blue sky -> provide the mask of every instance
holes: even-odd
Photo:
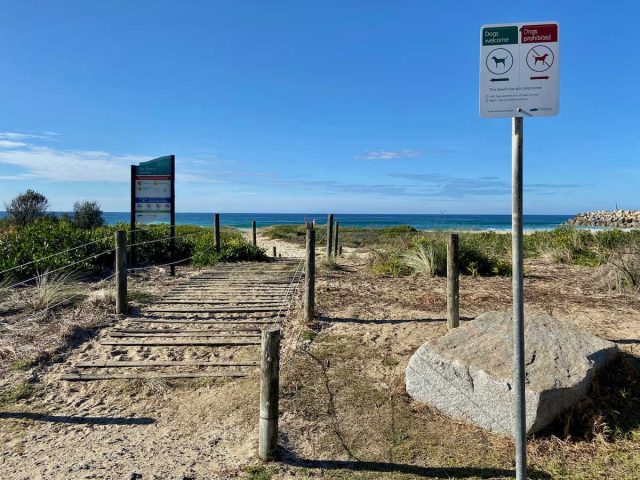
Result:
[[[128,164],[168,154],[177,155],[177,211],[190,212],[492,213],[510,213],[510,119],[480,119],[478,109],[479,30],[482,23],[559,20],[562,52],[560,116],[525,120],[525,213],[568,213],[601,208],[638,208],[640,134],[638,129],[640,70],[637,27],[640,6],[636,2],[552,1],[521,2],[351,1],[108,1],[4,1],[0,23],[0,203],[31,187],[48,195],[55,210],[68,210],[76,199],[97,199],[108,212],[129,210]]]

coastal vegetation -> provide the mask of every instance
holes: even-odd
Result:
[[[511,441],[455,421],[410,399],[402,382],[409,356],[423,343],[446,333],[446,232],[422,232],[409,227],[385,229],[339,227],[344,255],[325,259],[325,229],[318,231],[317,317],[313,325],[303,324],[297,307],[284,325],[286,358],[281,365],[281,411],[288,415],[284,430],[295,453],[322,452],[322,458],[337,460],[332,467],[278,464],[241,466],[240,478],[276,478],[289,475],[334,478],[400,479],[437,475],[502,478],[510,474],[513,450]],[[210,417],[219,423],[220,457],[245,459],[254,439],[258,406],[256,377],[212,384],[182,381],[117,382],[109,385],[82,385],[77,391],[60,387],[58,376],[70,362],[83,358],[101,329],[112,323],[115,301],[113,280],[88,281],[52,272],[25,288],[9,288],[0,281],[0,314],[10,327],[0,339],[0,369],[4,376],[0,402],[6,410],[38,415],[55,401],[88,403],[87,415],[99,416],[114,405],[158,419],[158,424],[173,429],[187,453],[199,448],[199,440],[210,433]],[[614,231],[593,232],[567,227],[526,235],[527,308],[567,318],[594,334],[618,342],[623,352],[637,353],[637,294],[627,284],[621,292],[602,289],[610,273],[628,271],[635,280],[632,259],[638,259],[638,232]],[[632,478],[638,467],[638,373],[634,357],[624,356],[594,380],[594,394],[561,417],[549,429],[528,440],[532,478],[594,479],[599,478]],[[460,233],[462,323],[487,311],[509,309],[511,304],[510,235],[496,232]],[[180,225],[175,233],[180,256],[194,256],[171,277],[161,269],[145,269],[129,275],[129,301],[134,316],[197,272],[193,265],[246,258],[255,252],[237,230],[223,229],[220,253],[214,250],[212,229]],[[63,246],[99,240],[94,252],[113,248],[113,233],[118,227],[128,231],[128,224],[81,229],[69,219],[44,218],[23,227],[3,225],[2,232],[25,235],[19,239],[48,245],[46,255],[62,251]],[[303,252],[305,229],[301,225],[260,229],[257,244],[284,252]],[[145,242],[146,254],[139,250],[141,265],[159,265],[167,262],[169,227],[157,225],[138,232],[137,244]],[[24,445],[31,455],[44,455],[61,436],[73,444],[84,432],[62,428],[44,438],[44,446]],[[36,427],[16,419],[6,419],[13,436],[35,431]],[[110,444],[100,429],[92,446]],[[141,434],[154,439],[152,426],[138,425]],[[287,241],[266,239],[269,231],[288,236]],[[167,463],[181,464],[182,458],[166,453]],[[104,404],[94,406],[87,398],[99,397]],[[63,243],[67,235],[76,235],[74,242]],[[168,395],[150,395],[155,387]],[[196,419],[184,430],[184,418]],[[107,260],[97,269],[111,269]],[[309,424],[314,426],[314,436],[308,436]],[[39,313],[66,300],[61,306]],[[66,462],[75,462],[80,452]],[[367,459],[352,462],[344,458]]]
[[[125,223],[105,226],[99,205],[94,202],[75,202],[73,216],[56,217],[48,213],[48,199],[37,192],[28,191],[12,200],[14,211],[0,225],[0,280],[20,281],[62,269],[87,274],[98,274],[112,270],[115,258],[114,245],[114,235],[117,230],[124,230],[127,234],[127,244],[131,244],[129,226]],[[148,225],[136,231],[137,257],[139,265],[163,264],[173,261],[189,261],[197,266],[211,265],[221,261],[266,260],[265,251],[246,242],[238,230],[227,228],[221,229],[221,251],[215,251],[212,228],[178,224],[175,228],[175,255],[172,260],[170,253],[171,232],[169,225]]]
[[[640,287],[640,230],[625,230],[615,229],[594,231],[565,225],[552,230],[530,232],[524,238],[525,257],[543,259],[554,263],[599,268],[600,278],[612,289],[623,291],[638,291]],[[345,247],[362,249],[367,252],[366,261],[375,275],[401,277],[414,274],[433,276],[446,276],[446,244],[448,231],[419,231],[409,225],[383,228],[362,228],[340,227],[340,243]],[[511,272],[511,233],[485,232],[460,232],[460,268],[462,274],[477,276],[509,276]],[[264,235],[270,239],[286,241],[301,245],[304,241],[305,227],[300,225],[281,225],[264,228]],[[320,226],[317,230],[317,238],[326,239],[326,227]]]
[[[63,268],[73,264],[73,270],[88,273],[98,273],[112,270],[114,261],[114,235],[117,230],[127,230],[127,244],[130,240],[127,223],[88,229],[77,227],[70,220],[44,217],[22,227],[11,226],[0,229],[0,271],[11,270],[5,274],[0,274],[0,278],[10,277],[15,280],[23,280],[46,272]],[[230,229],[221,229],[221,252],[214,251],[212,230],[208,228],[186,225],[175,226],[175,254],[174,261],[191,260],[194,265],[201,266],[214,264],[221,261],[264,260],[266,256],[264,251],[244,241],[238,231]],[[170,251],[170,228],[165,225],[149,225],[136,233],[138,262],[142,265],[161,264],[171,262]]]

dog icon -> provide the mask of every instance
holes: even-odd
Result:
[[[498,58],[495,56],[492,57],[492,59],[495,63],[495,65],[496,69],[501,62],[505,69],[506,67],[506,61],[507,57],[502,58]]]
[[[546,62],[546,58],[550,55],[547,53],[543,54],[545,55],[538,56],[534,55],[534,65],[536,65],[539,63],[537,62],[542,62],[544,65]]]

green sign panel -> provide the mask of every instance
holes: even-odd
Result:
[[[485,46],[516,44],[518,43],[518,30],[517,26],[505,26],[503,27],[492,27],[484,28],[482,32],[482,45]]]
[[[146,162],[142,162],[136,167],[136,171],[137,175],[160,175],[164,176],[171,175],[171,156],[164,156]]]

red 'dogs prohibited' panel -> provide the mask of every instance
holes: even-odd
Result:
[[[537,25],[523,25],[521,28],[521,43],[525,44],[528,43],[535,43],[558,42],[558,24],[539,24]]]

